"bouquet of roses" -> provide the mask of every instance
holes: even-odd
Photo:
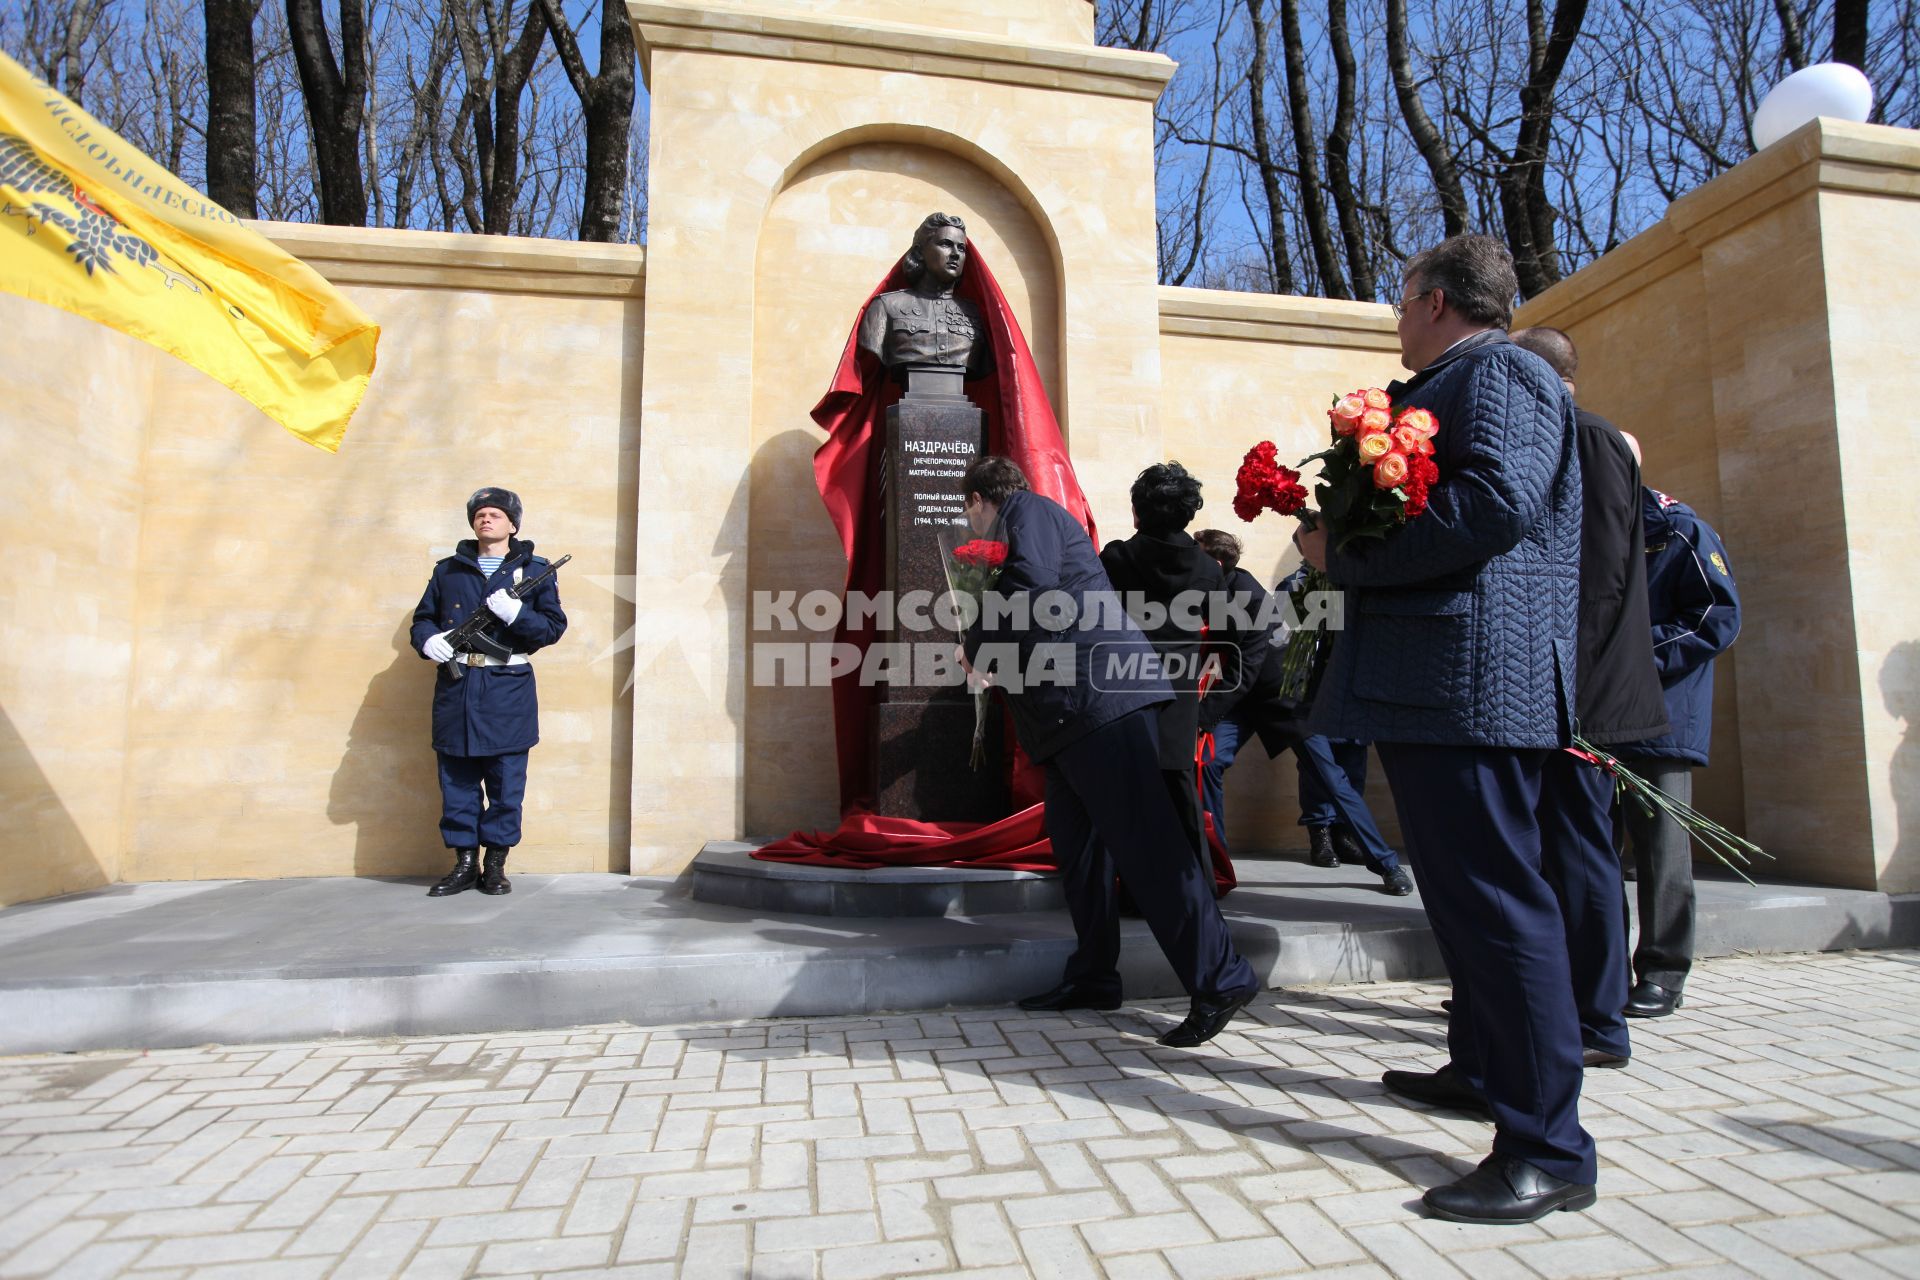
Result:
[[[1328,448],[1301,461],[1301,466],[1317,461],[1322,465],[1315,491],[1319,512],[1307,512],[1299,471],[1277,465],[1275,445],[1265,441],[1248,451],[1237,478],[1235,512],[1249,522],[1263,510],[1298,516],[1311,527],[1325,520],[1333,546],[1342,547],[1360,538],[1381,538],[1426,510],[1429,489],[1440,478],[1432,443],[1440,424],[1430,411],[1418,408],[1396,412],[1387,391],[1369,387],[1336,398],[1329,412],[1332,441]],[[1288,634],[1282,662],[1282,698],[1304,702],[1324,651],[1319,630],[1299,629]],[[1292,597],[1296,618],[1310,593],[1330,591],[1331,583],[1321,571],[1310,569]]]
[[[950,592],[954,596],[963,621],[962,636],[971,619],[979,616],[984,597],[997,580],[1007,555],[1007,543],[989,538],[971,538],[964,529],[939,529],[938,536],[943,554],[943,564]],[[976,724],[972,744],[970,764],[974,770],[980,769],[985,759],[985,736],[990,707],[990,690],[984,685],[975,691]]]

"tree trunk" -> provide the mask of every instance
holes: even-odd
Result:
[[[1326,169],[1344,241],[1353,297],[1373,301],[1377,292],[1377,283],[1350,169],[1350,152],[1356,93],[1357,70],[1348,35],[1346,0],[1327,0],[1328,35],[1336,70],[1336,108],[1326,143]]]
[[[1468,206],[1455,160],[1445,140],[1426,112],[1411,72],[1405,0],[1386,0],[1387,42],[1390,68],[1401,113],[1409,133],[1428,168],[1440,203],[1445,236],[1453,236],[1465,232],[1468,222]]]
[[[238,217],[257,218],[257,171],[253,25],[261,0],[204,0],[208,111],[206,146],[207,192],[211,199]]]
[[[1528,0],[1530,73],[1520,92],[1521,120],[1514,148],[1497,176],[1503,220],[1524,297],[1533,297],[1563,278],[1553,229],[1556,215],[1545,191],[1545,177],[1555,109],[1553,92],[1584,17],[1588,0],[1557,0],[1549,29],[1542,13],[1543,0]]]
[[[1869,0],[1835,0],[1832,60],[1852,65],[1864,72],[1866,68]]]
[[[366,196],[361,167],[359,144],[366,89],[364,0],[339,0],[342,59],[336,64],[329,40],[322,0],[286,0],[288,24],[307,107],[310,133],[319,173],[323,222],[337,225],[366,226]]]
[[[559,8],[558,0],[539,0],[539,5],[569,79],[581,101],[585,122],[585,169],[583,202],[578,231],[579,240],[609,242],[619,239],[634,105],[635,43],[629,15],[624,0],[602,0],[599,75],[588,77],[576,39]]]
[[[1791,0],[1775,0],[1775,8],[1781,29],[1783,53],[1792,68],[1797,71],[1808,65],[1801,26]]]
[[[1265,97],[1268,69],[1269,24],[1263,10],[1265,0],[1245,0],[1252,28],[1253,46],[1249,77],[1249,100],[1254,157],[1261,181],[1268,214],[1269,253],[1273,291],[1282,294],[1295,293],[1295,281],[1288,247],[1279,167],[1276,162],[1268,129]]]
[[[1282,36],[1290,114],[1300,178],[1299,182],[1303,217],[1320,282],[1322,295],[1342,299],[1349,297],[1328,219],[1305,58],[1298,18],[1298,0],[1280,0]]]

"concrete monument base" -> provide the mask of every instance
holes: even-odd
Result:
[[[1065,909],[1063,886],[1056,875],[988,867],[903,866],[866,870],[765,861],[752,857],[753,843],[714,840],[705,845],[691,866],[691,897],[700,902],[774,912],[861,918],[945,916],[967,917]]]

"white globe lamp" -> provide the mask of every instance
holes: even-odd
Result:
[[[1821,63],[1804,68],[1786,77],[1767,94],[1752,119],[1752,135],[1756,149],[1764,149],[1815,118],[1824,117],[1864,123],[1872,112],[1873,90],[1866,76],[1858,68],[1846,63]]]

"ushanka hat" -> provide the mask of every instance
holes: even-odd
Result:
[[[468,499],[466,507],[467,523],[471,527],[477,511],[484,507],[493,507],[505,512],[517,533],[522,523],[522,502],[516,494],[506,489],[494,487],[482,487]]]

